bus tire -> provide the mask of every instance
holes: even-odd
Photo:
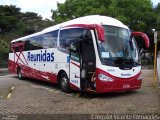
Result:
[[[19,79],[22,80],[23,78],[21,68],[18,68],[17,73]]]
[[[60,87],[63,92],[68,93],[70,92],[69,80],[66,74],[67,73],[62,73],[60,77]]]

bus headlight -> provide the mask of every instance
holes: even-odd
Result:
[[[142,80],[142,74],[138,76],[140,77],[137,78],[137,80]]]
[[[104,81],[113,81],[113,79],[103,74],[98,74],[98,79]]]

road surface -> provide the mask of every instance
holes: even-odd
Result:
[[[0,119],[4,117],[16,117],[20,118],[22,117],[27,119],[25,120],[38,118],[39,119],[53,118],[57,117],[58,119],[64,116],[66,120],[71,118],[76,119],[74,117],[82,119],[96,119],[94,115],[123,114],[125,115],[130,114],[132,115],[137,114],[152,114],[156,115],[160,114],[160,92],[158,86],[155,86],[152,84],[153,80],[153,70],[145,70],[141,73],[143,73],[143,78],[142,89],[131,92],[111,93],[102,94],[98,95],[94,94],[79,94],[79,92],[73,92],[69,94],[65,94],[54,85],[53,84],[36,80],[27,79],[23,80],[19,80],[16,75],[1,75],[0,78]],[[156,119],[160,119],[160,116],[159,118]]]

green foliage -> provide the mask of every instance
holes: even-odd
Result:
[[[155,26],[157,31],[160,31],[160,3],[154,8],[156,9],[154,9],[157,16],[157,18]]]
[[[8,57],[9,48],[8,46],[11,40],[18,38],[22,36],[28,35],[33,33],[38,32],[45,28],[53,25],[54,23],[53,21],[46,19],[47,20],[42,20],[42,17],[40,16],[36,13],[30,12],[23,13],[19,10],[21,9],[16,7],[17,6],[9,5],[11,6],[4,5],[6,6],[0,5],[0,68],[1,66],[5,66],[7,65],[7,61]]]
[[[52,17],[53,21],[47,19],[42,21],[42,17],[37,14],[38,13],[29,12],[23,13],[19,10],[22,10],[13,5],[7,6],[0,5],[0,48],[0,59],[1,61],[3,55],[5,55],[7,51],[8,53],[8,48],[4,45],[8,45],[11,40],[40,31],[45,28],[53,25],[59,23],[72,19],[88,15],[92,15],[96,14],[113,17],[121,21],[128,26],[131,30],[136,31],[141,31],[146,33],[149,35],[151,44],[150,51],[153,51],[154,46],[153,45],[153,34],[151,30],[151,29],[155,28],[156,30],[160,31],[160,3],[155,7],[153,7],[151,0],[66,0],[65,3],[58,3],[58,5],[57,10],[51,10],[52,14]],[[4,41],[1,43],[2,39]]]
[[[45,28],[54,24],[53,21],[47,20],[42,20],[42,17],[37,14],[38,13],[28,12],[24,13],[20,12],[20,8],[18,8],[15,6],[9,6],[5,5],[5,6],[0,5],[0,38],[5,40],[10,41],[13,39],[23,36],[28,35],[33,33],[38,32]],[[9,38],[8,36],[9,34]]]
[[[8,51],[9,45],[4,41],[0,40],[0,50],[1,52],[0,53],[8,53]]]
[[[83,16],[96,14],[108,16],[116,18],[123,22],[125,24],[129,26],[132,30],[147,31],[149,27],[148,24],[150,24],[156,21],[156,15],[153,11],[152,6],[152,4],[150,0],[66,0],[66,2],[64,3],[58,3],[58,9],[56,10],[52,10],[52,16],[53,20],[57,23],[63,22],[71,19]],[[151,16],[153,17],[148,17]]]
[[[160,3],[154,8],[152,3],[151,0],[66,0],[65,3],[58,3],[58,5],[57,10],[52,10],[52,19],[56,22],[54,23],[59,23],[72,19],[88,15],[93,15],[97,14],[101,15],[108,16],[115,18],[121,21],[125,24],[133,31],[141,31],[147,33],[150,39],[151,46],[148,51],[153,51],[154,47],[153,38],[153,33],[151,29],[155,28],[156,30],[160,31]],[[144,45],[143,41],[142,41],[138,39],[137,41],[140,49],[145,46]]]
[[[2,67],[6,67],[7,65],[8,56],[9,48],[8,44],[4,41],[0,40],[0,66]]]
[[[14,29],[15,27],[16,22],[17,24],[18,19],[18,15],[20,12],[20,8],[15,8],[17,7],[10,5],[12,6],[2,6],[1,4],[0,9],[0,19],[1,17],[0,22],[0,31],[3,32],[10,31]]]

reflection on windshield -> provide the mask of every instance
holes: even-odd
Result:
[[[101,59],[103,63],[112,65],[115,64],[121,64],[125,62],[125,64],[133,64],[134,62],[137,63],[138,61],[138,53],[136,43],[133,37],[132,40],[130,36],[130,31],[126,29],[118,27],[110,26],[104,26],[105,32],[105,41],[103,42],[98,41],[99,45],[99,51]]]

